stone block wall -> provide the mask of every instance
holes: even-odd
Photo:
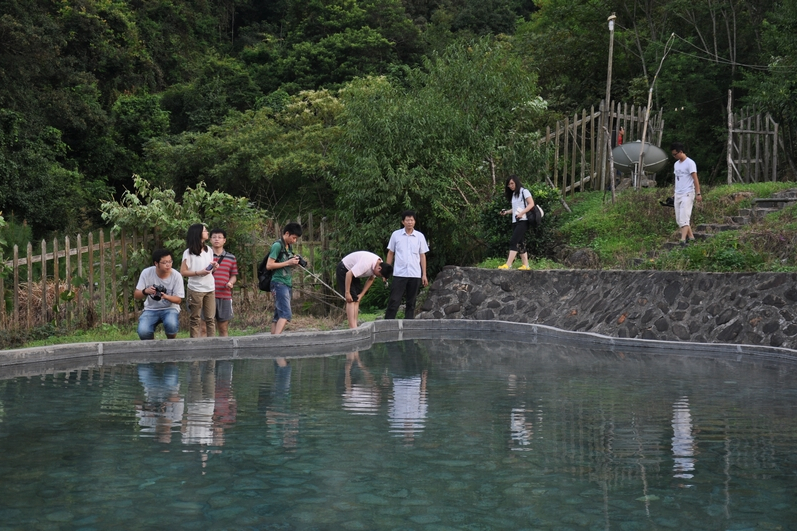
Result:
[[[461,319],[494,320],[541,324],[572,331],[592,332],[615,337],[710,343],[730,343],[782,347],[797,349],[797,273],[723,273],[589,270],[505,271],[448,266],[436,277],[417,319]]]

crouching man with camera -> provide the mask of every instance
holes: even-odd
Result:
[[[153,340],[155,329],[159,323],[163,323],[164,330],[168,339],[174,339],[178,333],[180,304],[185,295],[182,274],[172,269],[173,261],[171,251],[164,249],[156,249],[152,255],[153,265],[143,270],[139,278],[134,294],[136,300],[144,300],[144,309],[140,316],[137,331],[141,340]]]
[[[268,270],[274,270],[271,282],[271,292],[274,297],[275,311],[271,326],[271,334],[277,335],[282,333],[285,327],[292,317],[291,303],[292,295],[292,274],[291,267],[298,265],[306,267],[307,263],[303,258],[293,253],[292,245],[294,245],[302,234],[302,229],[299,223],[291,222],[284,227],[282,237],[271,246],[266,266]]]

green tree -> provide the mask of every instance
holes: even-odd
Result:
[[[327,212],[334,207],[334,197],[328,185],[327,177],[331,163],[330,150],[341,134],[340,116],[343,104],[329,91],[307,91],[286,99],[277,95],[266,100],[278,107],[276,111],[269,107],[242,113],[233,113],[220,125],[211,127],[206,133],[189,133],[150,142],[146,153],[152,164],[151,181],[179,189],[192,186],[198,181],[206,181],[210,187],[235,195],[245,195],[259,205],[275,212],[286,211],[292,215],[298,211]]]
[[[252,242],[254,234],[262,232],[266,212],[255,208],[246,198],[232,196],[219,191],[209,192],[201,182],[196,187],[187,189],[179,202],[173,190],[154,187],[147,181],[139,176],[134,176],[134,190],[124,192],[119,200],[102,201],[100,205],[103,220],[111,224],[114,231],[129,230],[156,233],[160,240],[159,244],[173,252],[174,256],[180,257],[186,246],[185,236],[190,224],[203,223],[211,227],[222,227],[227,231],[231,249]],[[136,250],[133,256],[134,263],[140,267],[148,266],[152,249],[141,248]]]
[[[398,87],[382,77],[354,82],[340,93],[345,105],[346,124],[341,141],[336,144],[337,168],[330,178],[338,199],[339,215],[344,223],[340,240],[347,244],[346,252],[362,248],[382,250],[391,231],[398,228],[399,213],[409,207],[419,212],[419,228],[434,242],[432,271],[447,263],[470,263],[483,254],[483,245],[475,228],[479,205],[491,197],[495,186],[507,173],[518,172],[528,176],[529,168],[539,167],[539,154],[533,146],[534,131],[544,115],[544,102],[538,99],[534,77],[513,52],[509,42],[485,38],[469,44],[454,45],[442,55],[428,60],[422,69],[413,70],[407,78],[408,88]]]

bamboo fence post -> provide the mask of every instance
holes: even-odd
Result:
[[[109,318],[111,322],[115,323],[119,322],[118,301],[117,297],[118,293],[116,267],[116,239],[112,230],[109,232],[109,240],[110,250],[109,254],[111,279],[111,297],[112,295],[110,310],[111,314]]]
[[[43,324],[47,322],[47,312],[46,295],[48,291],[47,282],[47,260],[46,256],[47,245],[45,240],[43,239],[40,244],[41,250],[41,280],[42,302],[40,309],[41,320]]]
[[[560,148],[559,150],[560,136],[560,121],[557,120],[556,124],[555,135],[555,140],[554,147],[555,145],[554,162],[554,174],[553,179],[554,183],[554,187],[558,188],[558,182],[559,156]]]
[[[746,163],[747,181],[748,183],[753,182],[752,177],[751,157],[752,151],[752,147],[751,136],[749,133],[745,133],[746,155],[745,159]],[[748,114],[746,121],[746,125],[744,128],[748,131],[752,128],[752,121],[751,114]]]
[[[76,288],[76,311],[78,316],[82,316],[84,303],[83,292],[83,288],[85,284],[85,281],[83,269],[83,258],[82,235],[78,233],[76,237],[77,257],[77,273],[81,283],[79,287]]]
[[[773,143],[773,148],[772,153],[773,157],[772,170],[772,181],[775,182],[777,181],[777,166],[778,158],[777,160],[778,152],[778,128],[779,126],[777,122],[774,122]]]
[[[60,273],[59,250],[58,241],[54,237],[53,242],[53,267],[54,289],[53,314],[53,319],[57,325],[60,321],[60,309],[61,307],[59,303],[60,289]]]
[[[7,328],[7,316],[5,300],[4,295],[4,280],[3,275],[0,275],[0,296],[0,300],[0,320],[0,324],[3,328]],[[2,250],[0,250],[0,265],[4,265],[5,261],[5,258],[2,253]]]
[[[26,255],[27,274],[27,294],[26,317],[27,329],[30,330],[33,326],[33,313],[32,309],[33,301],[33,282],[32,259],[32,245],[29,241],[26,248],[27,256]],[[43,293],[44,298],[46,295],[46,289]],[[42,301],[42,306],[44,306],[44,301]]]
[[[571,164],[570,176],[571,188],[571,195],[574,194],[576,175],[577,148],[578,148],[577,135],[578,128],[577,119],[578,115],[574,112],[572,127],[571,125],[572,134],[571,132],[572,137],[571,156],[570,160]]]
[[[593,182],[597,181],[596,167],[595,162],[595,120],[594,105],[592,105],[590,109],[589,138],[589,142],[590,158],[589,162],[590,166],[590,174]]]
[[[93,232],[89,232],[88,237],[88,255],[87,259],[89,283],[89,295],[88,306],[93,309],[94,305],[94,261],[93,257],[94,253],[94,239]]]
[[[123,279],[122,286],[121,285],[123,302],[122,321],[126,323],[130,321],[129,306],[129,292],[130,280],[128,277],[129,268],[128,255],[128,244],[125,230],[121,230],[121,263]]]
[[[14,273],[13,288],[14,286],[13,295],[13,317],[14,329],[18,329],[20,324],[19,321],[19,249],[16,243],[13,248],[13,258],[12,265]]]
[[[580,167],[581,190],[584,191],[584,183],[586,167],[586,144],[585,146],[586,138],[586,109],[582,109],[581,124],[581,158]]]
[[[568,160],[570,145],[569,147],[570,131],[569,117],[567,115],[564,120],[563,131],[564,140],[563,157],[563,164],[562,187],[566,194],[566,192],[568,177]]]
[[[760,182],[766,179],[760,179],[762,170],[761,166],[760,135],[761,128],[760,117],[762,116],[758,113],[755,118],[755,131],[756,129],[755,138],[755,182]]]
[[[101,322],[103,323],[107,322],[106,301],[105,291],[106,287],[105,251],[105,243],[104,230],[100,229],[99,232],[99,254],[100,274],[99,293],[101,305]]]
[[[65,262],[65,275],[66,289],[69,295],[69,299],[65,301],[65,314],[67,326],[69,329],[73,329],[74,321],[74,315],[71,294],[72,288],[71,259],[70,252],[71,254],[70,237],[67,235],[64,242]]]

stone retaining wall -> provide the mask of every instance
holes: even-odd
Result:
[[[591,332],[616,337],[711,343],[730,343],[797,348],[797,273],[722,273],[586,270],[504,271],[448,266],[437,276],[417,318],[422,319],[453,319],[498,320],[548,325],[565,330]]]

